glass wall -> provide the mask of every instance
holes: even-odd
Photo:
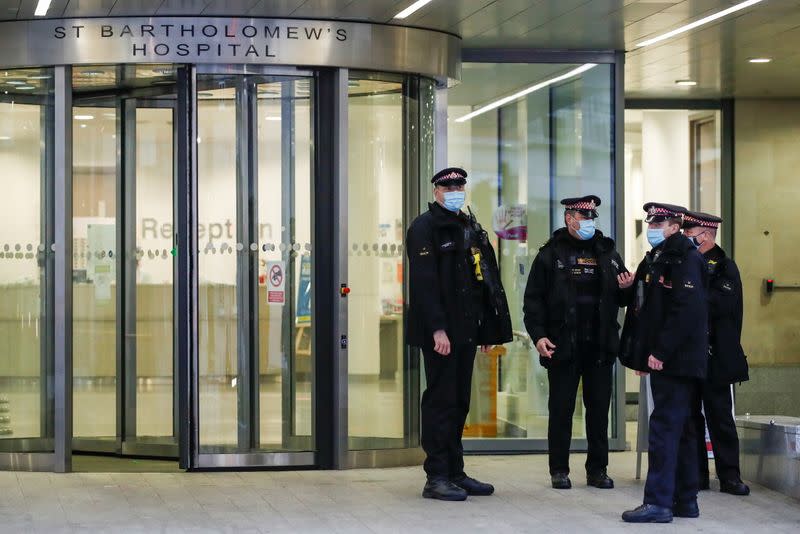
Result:
[[[548,385],[546,371],[539,365],[537,353],[523,325],[523,297],[530,266],[540,247],[563,222],[560,198],[594,193],[603,199],[597,226],[608,235],[614,236],[613,161],[613,65],[517,64],[464,63],[462,82],[448,92],[448,165],[460,166],[468,170],[468,202],[483,226],[488,230],[498,254],[502,278],[509,300],[515,341],[487,355],[479,353],[476,360],[471,409],[464,435],[473,438],[546,438]],[[582,408],[579,402],[574,421],[573,437],[585,437]],[[508,448],[531,449],[535,446],[522,444]],[[501,449],[507,446],[497,442],[492,448]],[[424,191],[431,190],[426,182]]]
[[[53,418],[53,349],[51,341],[50,310],[52,305],[51,277],[52,257],[45,251],[52,239],[48,234],[48,214],[51,210],[53,130],[52,70],[47,69],[0,71],[0,170],[0,188],[4,192],[0,197],[0,337],[3,341],[0,350],[0,452],[53,452],[54,423]]]

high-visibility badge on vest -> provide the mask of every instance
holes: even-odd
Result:
[[[471,247],[471,256],[474,268],[475,268],[474,272],[475,276],[478,281],[483,281],[483,276],[480,263],[481,257],[480,250],[475,247]]]

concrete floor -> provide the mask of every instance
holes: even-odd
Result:
[[[643,482],[634,480],[635,453],[612,453],[610,472],[617,482],[617,490],[606,491],[586,488],[582,475],[583,454],[573,456],[573,491],[557,491],[549,488],[545,455],[467,457],[468,473],[497,485],[496,496],[470,499],[462,503],[441,503],[420,498],[423,476],[420,467],[369,470],[197,473],[144,472],[51,474],[0,472],[0,532],[302,532],[434,532],[438,533],[461,532],[642,532],[800,532],[800,502],[757,486],[750,497],[735,497],[711,491],[700,494],[701,518],[693,520],[677,519],[673,525],[628,526],[620,521],[620,512],[641,503]]]

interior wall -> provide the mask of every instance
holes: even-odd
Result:
[[[770,297],[764,291],[764,278],[773,278],[776,284],[800,284],[797,266],[797,244],[800,232],[791,222],[800,194],[800,181],[797,177],[797,170],[800,166],[800,100],[737,100],[735,104],[735,141],[734,228],[735,258],[741,272],[744,291],[744,319],[743,346],[751,368],[751,381],[738,388],[738,411],[769,414],[800,415],[800,394],[797,385],[800,380],[800,316],[800,291],[795,289],[777,290]]]

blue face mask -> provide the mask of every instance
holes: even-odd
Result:
[[[578,237],[582,240],[589,240],[594,236],[596,228],[595,222],[592,218],[588,220],[583,220],[579,221],[580,227],[577,231]]]
[[[654,229],[648,229],[647,233],[647,237],[648,241],[652,247],[656,247],[665,241],[664,230],[660,228]]]
[[[448,191],[443,193],[443,204],[445,208],[453,212],[457,212],[463,207],[465,200],[466,195],[464,191]]]

